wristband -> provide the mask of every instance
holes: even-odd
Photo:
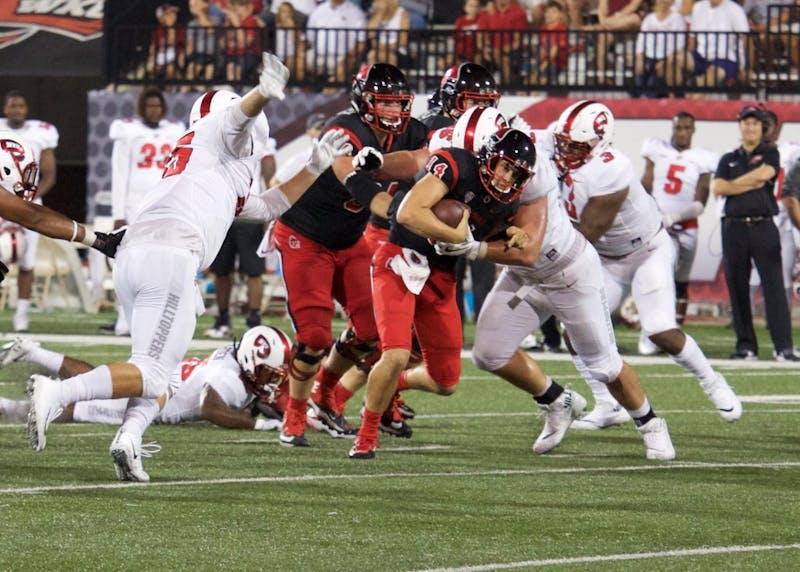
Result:
[[[70,242],[74,242],[76,240],[78,232],[78,223],[74,220],[72,221],[73,227],[73,233]]]
[[[479,245],[478,252],[476,258],[479,259],[485,259],[488,253],[488,243],[484,241],[481,241]]]
[[[84,227],[85,232],[85,236],[80,242],[85,245],[89,247],[94,246],[97,237],[94,231],[92,231]]]

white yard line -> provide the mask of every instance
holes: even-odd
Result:
[[[233,484],[280,483],[391,479],[426,478],[466,478],[530,476],[546,474],[574,474],[676,470],[741,469],[800,469],[800,460],[768,463],[725,463],[683,462],[611,467],[574,467],[508,470],[417,473],[338,474],[305,475],[278,477],[251,477],[187,480],[141,483],[74,484],[30,487],[13,487],[0,489],[0,494],[34,494],[52,492],[63,492],[136,488],[151,488],[222,485]]]
[[[540,567],[554,565],[576,564],[617,561],[644,560],[659,558],[675,558],[679,557],[758,552],[796,550],[800,549],[800,544],[789,544],[787,545],[761,545],[743,546],[739,545],[690,549],[671,550],[656,552],[630,553],[551,559],[532,560],[524,561],[449,568],[440,568],[420,570],[416,572],[479,572],[529,567]]]

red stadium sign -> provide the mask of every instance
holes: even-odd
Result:
[[[48,32],[61,35],[77,41],[84,42],[98,38],[102,35],[103,19],[103,0],[3,0],[0,5],[0,49],[22,42],[39,32]]]

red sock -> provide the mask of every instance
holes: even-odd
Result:
[[[381,412],[373,412],[365,408],[361,426],[358,432],[359,436],[363,436],[366,438],[377,439],[378,433],[378,428],[382,414]]]
[[[407,375],[409,370],[403,370],[399,376],[396,391],[401,392],[409,389],[409,385],[407,379]]]
[[[333,408],[336,413],[342,414],[347,401],[352,397],[353,393],[341,384],[342,383],[338,381],[333,390]]]
[[[332,372],[323,366],[317,373],[316,380],[318,382],[319,396],[317,403],[323,407],[330,409],[333,404],[333,395],[334,389],[338,382],[340,376]]]
[[[307,400],[290,397],[287,409],[284,418],[284,425],[283,432],[288,435],[302,435],[305,429],[306,421]]]

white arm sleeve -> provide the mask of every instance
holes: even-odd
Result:
[[[239,105],[235,104],[226,108],[223,112],[223,118],[221,128],[221,132],[224,142],[224,146],[234,157],[238,158],[249,156],[253,151],[251,147],[251,133],[252,127],[259,115],[251,118],[245,115],[241,110]]]
[[[260,195],[249,195],[238,218],[262,220],[268,222],[278,218],[290,208],[291,204],[279,187],[272,187]]]
[[[111,184],[112,204],[112,218],[115,220],[125,219],[125,210],[131,166],[130,161],[130,146],[128,140],[118,140],[114,142],[112,154]]]

